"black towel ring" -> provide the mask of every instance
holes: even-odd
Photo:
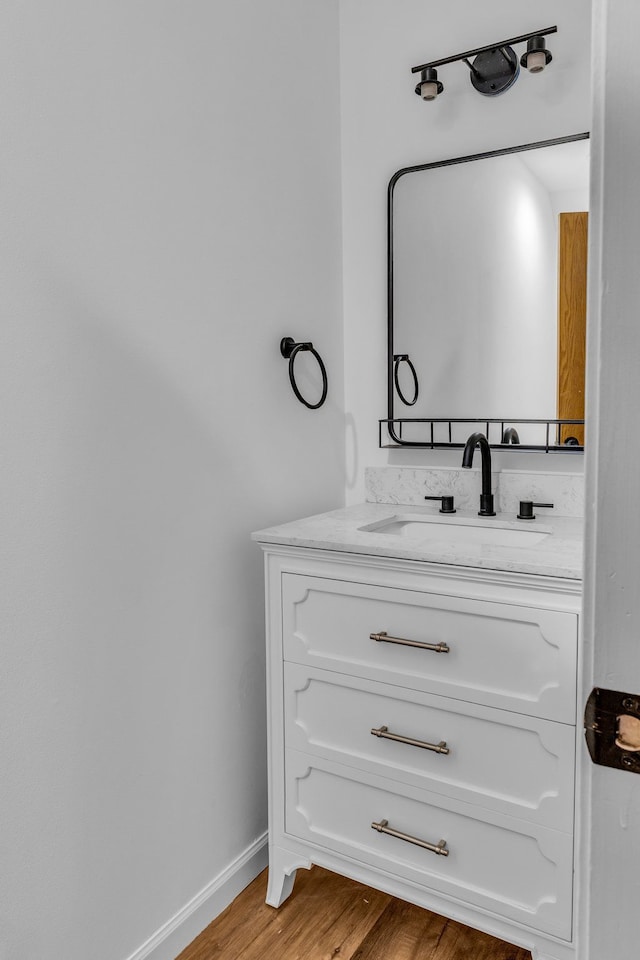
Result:
[[[418,378],[415,368],[407,354],[394,355],[394,379],[396,390],[401,401],[408,406],[412,406],[417,402],[419,391]],[[405,397],[400,387],[398,375],[399,366],[401,362],[406,362],[413,376],[414,384],[414,398],[410,400]]]
[[[323,405],[326,399],[328,386],[326,369],[322,360],[319,354],[314,348],[312,342],[296,342],[290,337],[283,337],[279,346],[283,357],[289,360],[289,377],[292,388],[298,400],[303,404],[310,409],[317,409]],[[308,351],[312,353],[316,359],[320,368],[323,383],[321,399],[316,403],[310,403],[303,397],[299,390],[295,379],[294,368],[294,363],[296,355],[302,351]]]

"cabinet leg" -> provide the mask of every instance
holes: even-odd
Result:
[[[311,864],[308,860],[277,847],[270,847],[269,854],[268,883],[266,899],[267,904],[277,908],[289,897],[293,889],[297,868],[310,869]]]

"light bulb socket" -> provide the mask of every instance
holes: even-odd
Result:
[[[421,71],[421,79],[415,88],[415,93],[423,99],[427,101],[435,100],[438,95],[442,93],[444,88],[442,83],[438,79],[437,70],[431,66]]]
[[[546,47],[545,36],[534,36],[529,39],[527,43],[527,50],[522,56],[520,62],[521,66],[533,72],[541,72],[544,68],[553,59],[550,51]],[[545,57],[543,64],[541,55]]]

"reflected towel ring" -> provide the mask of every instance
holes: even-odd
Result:
[[[409,358],[408,354],[399,354],[394,356],[394,379],[396,390],[400,399],[405,405],[410,406],[414,405],[418,399],[419,389],[417,373],[414,366]],[[400,362],[406,362],[413,376],[414,384],[414,398],[410,400],[405,397],[400,387],[398,373]]]
[[[325,366],[319,354],[314,348],[312,342],[296,342],[290,337],[285,337],[281,339],[280,347],[281,353],[284,358],[289,359],[289,377],[292,388],[298,400],[303,404],[310,409],[317,409],[323,405],[327,396],[327,375]],[[296,355],[302,351],[308,351],[312,353],[317,361],[321,372],[323,385],[320,400],[316,403],[310,403],[303,397],[299,390],[295,379],[294,368],[294,363]]]

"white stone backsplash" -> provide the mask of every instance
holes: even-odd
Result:
[[[475,510],[478,506],[481,487],[480,466],[470,469],[439,467],[428,468],[416,467],[370,467],[365,469],[365,482],[368,502],[413,505],[424,505],[424,495],[454,495],[456,508],[462,510]],[[540,508],[534,512],[540,517],[547,516],[580,517],[584,516],[584,478],[582,474],[570,473],[548,473],[537,471],[501,470],[492,473],[492,489],[494,493],[496,511],[508,514],[517,514],[520,500],[554,503],[553,510]]]
[[[500,472],[498,481],[500,510],[506,513],[518,513],[520,500],[532,500],[536,502],[549,502],[554,504],[553,510],[545,509],[535,509],[536,514],[541,517],[548,515],[568,517],[584,517],[584,475],[571,473],[551,473],[504,470]]]

